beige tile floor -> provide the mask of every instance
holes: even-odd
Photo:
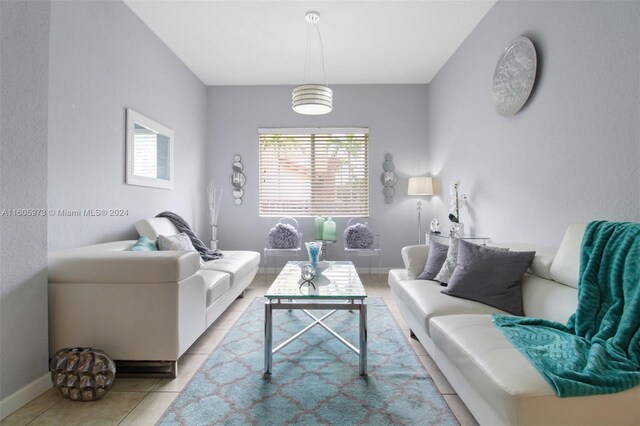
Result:
[[[88,403],[73,402],[65,399],[53,388],[0,422],[0,426],[19,425],[152,425],[157,421],[187,383],[198,368],[225,335],[241,314],[255,297],[261,297],[276,276],[272,274],[264,274],[257,276],[246,292],[245,298],[236,300],[222,316],[199,338],[179,361],[178,377],[173,379],[139,378],[117,378],[110,392],[102,400]],[[360,275],[369,296],[382,298],[389,308],[403,332],[461,425],[478,425],[475,420],[431,358],[418,342],[409,337],[409,330],[391,297],[391,293],[385,276],[370,275]]]

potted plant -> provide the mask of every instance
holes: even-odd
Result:
[[[450,227],[450,232],[455,235],[459,237],[463,234],[464,224],[460,222],[460,212],[462,207],[466,202],[467,198],[465,194],[460,194],[460,184],[458,180],[452,181],[450,193],[452,198],[451,199],[451,204],[449,218],[451,222]]]

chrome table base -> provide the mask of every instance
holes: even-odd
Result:
[[[359,356],[359,374],[363,376],[367,374],[367,306],[362,299],[357,303],[353,300],[349,300],[345,303],[313,303],[287,302],[280,299],[270,299],[265,302],[264,357],[264,374],[265,378],[269,377],[272,373],[273,361],[273,355],[316,325],[320,325],[341,342]],[[300,331],[289,338],[275,348],[273,348],[273,310],[278,309],[288,310],[299,309],[312,318],[313,322]],[[359,347],[358,349],[323,322],[323,321],[338,310],[359,311]],[[308,311],[311,310],[328,310],[330,311],[319,319]]]

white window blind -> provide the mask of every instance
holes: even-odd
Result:
[[[314,216],[323,215],[340,217],[351,216],[369,217],[369,206],[368,129],[259,129],[259,216]]]

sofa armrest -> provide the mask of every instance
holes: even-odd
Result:
[[[424,269],[429,250],[429,245],[413,245],[409,246],[403,247],[401,251],[401,255],[407,271],[407,279],[412,280],[416,279]]]
[[[57,283],[161,283],[181,281],[196,273],[200,268],[200,258],[197,252],[177,251],[138,252],[124,251],[108,251],[73,249],[49,254],[48,269],[49,282]]]

